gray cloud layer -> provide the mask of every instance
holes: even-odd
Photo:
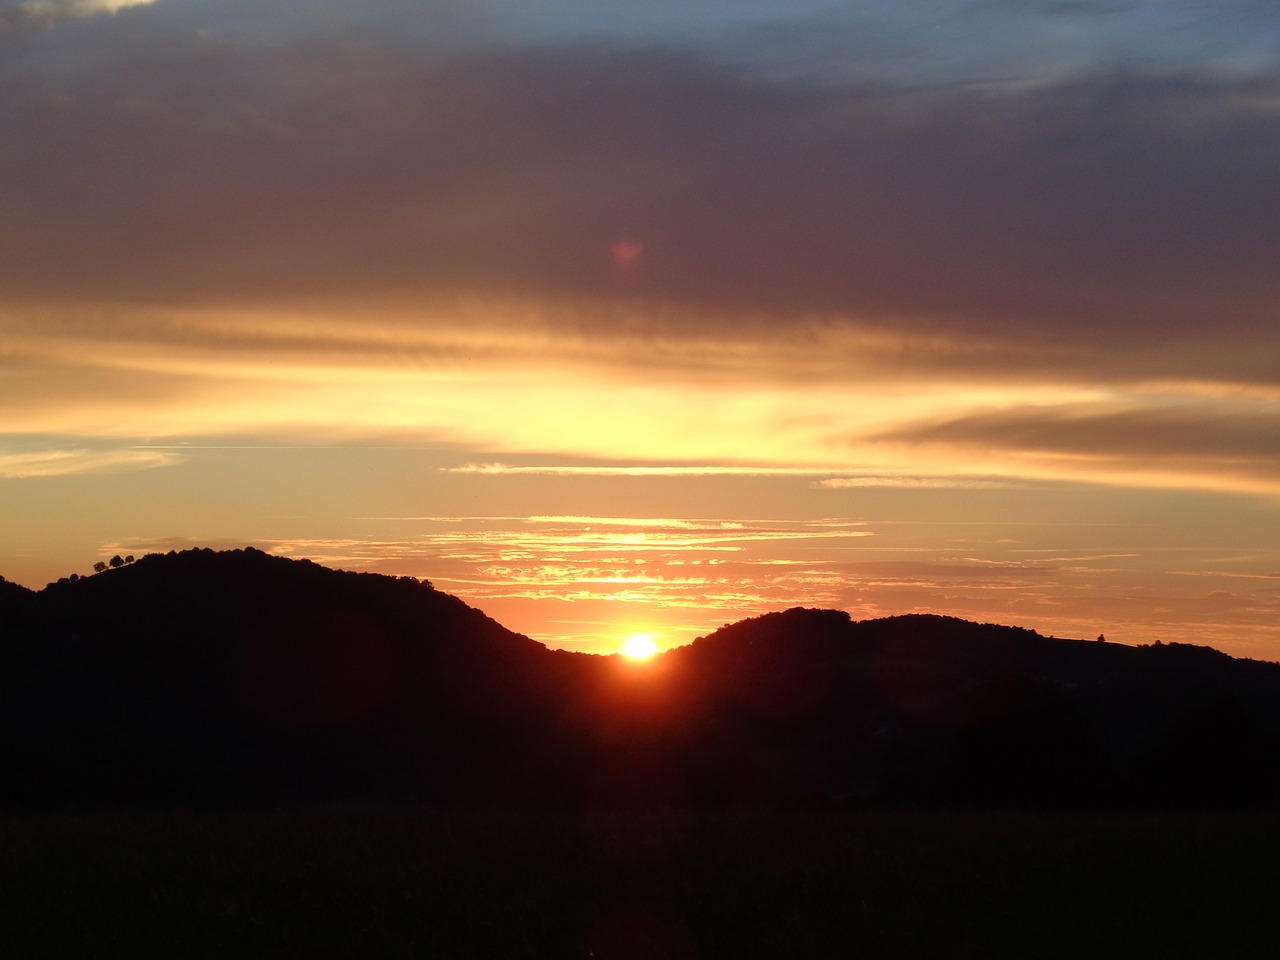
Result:
[[[1131,472],[1164,468],[1187,475],[1236,474],[1273,486],[1280,481],[1280,419],[1273,405],[1251,411],[1193,408],[1114,411],[1019,409],[967,416],[901,431],[889,439],[1058,455],[1078,460],[1088,458],[1110,463],[1113,470]]]
[[[3,291],[10,296],[194,301],[416,293],[454,286],[572,295],[610,292],[607,246],[624,235],[646,244],[641,293],[657,298],[921,320],[934,324],[985,324],[1120,339],[1201,331],[1252,338],[1271,326],[1280,285],[1273,266],[1280,225],[1280,79],[1115,73],[1051,84],[916,90],[785,85],[667,53],[602,55],[582,50],[421,54],[386,42],[330,42],[260,47],[186,35],[130,48],[129,57],[76,69],[33,68],[0,73],[0,224]]]

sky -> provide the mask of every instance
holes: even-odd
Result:
[[[897,0],[893,1],[279,0],[0,0],[0,575],[35,588],[118,554],[246,545],[343,568],[426,578],[516,630],[555,647],[606,653],[640,631],[671,647],[748,616],[799,605],[845,609],[857,619],[923,611],[1028,627],[1050,636],[1207,643],[1233,654],[1280,661],[1280,6],[1276,0]]]

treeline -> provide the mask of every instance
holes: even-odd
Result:
[[[91,568],[96,575],[105,572],[109,569],[116,569],[134,563],[136,558],[132,555],[124,556],[117,554],[105,561],[96,561]],[[73,583],[83,578],[77,571],[60,578],[54,583],[60,584]],[[151,554],[148,556],[158,556],[158,554]]]

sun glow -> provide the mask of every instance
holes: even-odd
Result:
[[[623,644],[620,652],[626,657],[636,660],[644,660],[650,658],[658,652],[656,641],[656,634],[638,632],[630,635]]]

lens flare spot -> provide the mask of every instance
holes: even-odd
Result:
[[[610,258],[615,265],[621,267],[636,267],[644,257],[645,250],[644,243],[631,239],[620,239],[612,244],[610,248]]]

